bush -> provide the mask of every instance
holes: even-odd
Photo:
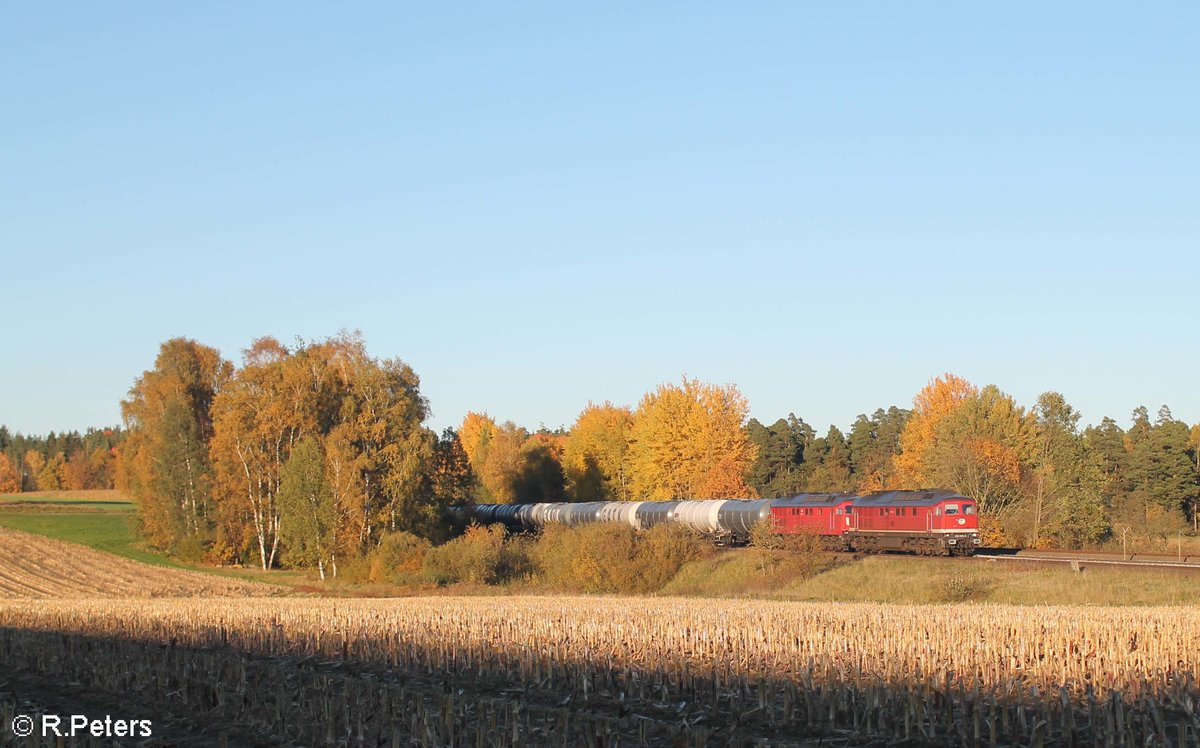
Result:
[[[505,542],[505,531],[499,524],[486,527],[472,524],[463,535],[442,545],[428,549],[424,557],[423,568],[428,578],[440,585],[464,582],[483,584],[495,584],[524,576],[530,572],[530,564],[526,552],[525,544],[519,541]]]
[[[387,583],[402,586],[422,583],[427,579],[423,567],[425,558],[432,545],[428,541],[407,532],[393,532],[384,535],[381,539],[379,545],[367,555],[367,577],[369,581],[377,583]]]
[[[174,555],[180,560],[186,563],[194,564],[202,562],[205,557],[207,549],[204,542],[199,538],[190,536],[179,539],[174,550]]]
[[[685,528],[669,525],[659,525],[639,534],[640,550],[637,567],[645,591],[659,591],[675,577],[684,564],[713,554],[713,548],[711,544]]]
[[[935,599],[940,602],[966,602],[980,600],[986,598],[992,586],[985,579],[960,573],[955,573],[936,580],[934,587]]]
[[[543,579],[551,585],[568,590],[595,593],[641,593],[657,591],[673,578],[683,564],[707,552],[705,542],[683,528],[672,526],[658,526],[639,534],[631,527],[614,523],[596,523],[574,528],[555,525],[544,528],[532,550],[533,560]]]
[[[823,547],[821,536],[814,531],[806,530],[794,533],[777,533],[771,520],[757,522],[751,529],[750,540],[753,547],[751,551],[756,557],[763,575],[773,575],[785,569],[790,577],[810,578],[830,564],[831,556]]]

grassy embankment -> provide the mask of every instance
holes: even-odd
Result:
[[[744,594],[765,598],[808,601],[925,604],[956,602],[977,602],[1028,605],[1200,605],[1200,572],[1083,565],[1083,572],[1075,572],[1066,564],[1030,564],[996,560],[928,558],[893,555],[881,555],[836,562],[822,572],[808,578],[788,573],[786,561],[778,562],[775,570],[763,569],[751,551],[734,551],[686,564],[661,594],[729,596]]]

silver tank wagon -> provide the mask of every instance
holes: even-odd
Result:
[[[519,505],[476,505],[470,510],[478,522],[485,524],[500,522],[515,530],[536,531],[549,524],[559,524],[575,527],[596,522],[614,522],[642,530],[663,524],[676,524],[719,541],[742,542],[748,539],[751,527],[758,522],[770,519],[770,500],[721,500],[693,500],[626,502],[550,503]]]

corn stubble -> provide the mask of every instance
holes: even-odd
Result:
[[[1129,608],[841,605],[729,600],[475,597],[345,601],[324,599],[0,601],[0,653],[3,663],[109,694],[135,694],[144,711],[183,715],[219,730],[301,745],[776,745],[1196,745],[1200,734],[1196,680],[1200,647],[1200,621],[1194,608]]]

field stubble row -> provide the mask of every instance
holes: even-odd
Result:
[[[1194,608],[1026,608],[998,606],[827,605],[754,601],[540,597],[536,598],[419,598],[399,600],[176,600],[0,602],[0,645],[5,659],[109,691],[144,694],[147,703],[220,714],[247,734],[286,736],[285,742],[391,744],[399,735],[425,745],[591,744],[805,742],[819,737],[857,746],[877,741],[914,744],[1124,744],[1194,745],[1200,732],[1197,686],[1200,629]],[[121,660],[139,662],[136,668],[114,667]]]

